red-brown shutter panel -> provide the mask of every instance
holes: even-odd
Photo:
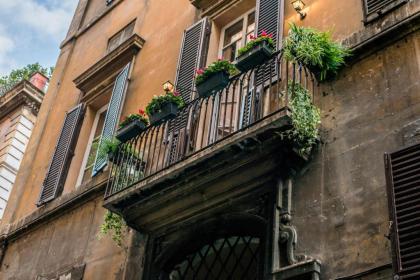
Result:
[[[80,104],[67,113],[62,128],[46,177],[44,180],[38,203],[38,206],[52,200],[60,194],[63,188],[73,153],[80,129],[84,113],[84,108],[83,104]]]
[[[385,154],[385,164],[388,192],[388,198],[393,231],[392,233],[393,255],[393,260],[395,273],[403,280],[416,280],[420,279],[420,144],[389,154]]]

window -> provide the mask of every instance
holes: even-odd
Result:
[[[119,31],[109,39],[108,44],[107,52],[110,52],[115,49],[131,36],[133,33],[134,32],[135,20],[134,20],[126,26],[121,30]]]
[[[92,172],[99,143],[105,120],[108,104],[97,111],[92,127],[87,148],[86,150],[78,180],[76,185],[79,186],[86,181],[91,178]]]
[[[381,15],[386,13],[390,11],[407,2],[409,1],[407,0],[363,0],[364,8],[364,16],[365,18],[363,22],[368,23],[380,17]]]
[[[255,30],[255,11],[251,11],[237,19],[232,23],[228,25],[222,29],[221,50],[221,56],[222,58],[230,61],[234,61],[236,57],[238,49],[242,47],[247,43],[249,39],[249,35],[253,34]]]
[[[419,186],[420,180],[420,144],[419,144],[391,153],[385,153],[385,171],[386,175],[390,218],[392,232],[391,237],[393,253],[393,266],[396,274],[402,279],[419,279],[420,275],[420,265],[419,267],[420,251],[418,247],[420,240],[420,220],[418,219],[420,212],[420,205],[419,201],[420,195],[420,190]]]

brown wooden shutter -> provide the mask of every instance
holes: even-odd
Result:
[[[195,89],[195,81],[196,69],[205,67],[208,50],[209,38],[211,30],[211,24],[207,17],[202,19],[184,31],[179,57],[175,82],[175,87],[180,93],[183,99],[186,103],[190,102],[195,96],[192,94]],[[172,139],[168,143],[170,146],[167,157],[167,164],[171,164],[175,162],[185,154],[185,149],[181,149],[180,147],[187,148],[184,144],[187,140],[189,136],[189,129],[187,129],[188,119],[190,115],[187,109],[180,113],[175,121],[171,122],[168,132],[168,139]],[[194,125],[194,120],[190,120],[191,125]],[[184,132],[180,136],[180,131]]]
[[[177,89],[180,93],[185,102],[189,102],[193,96],[191,94],[195,88],[195,82],[194,84],[196,70],[205,66],[208,49],[209,38],[211,29],[210,21],[206,18],[204,18],[184,31],[184,33],[179,56],[175,84]]]
[[[392,230],[393,260],[395,272],[402,279],[420,279],[420,144],[392,153],[385,155],[385,166],[387,183],[390,218],[392,222]]]
[[[104,125],[98,147],[101,147],[105,141],[112,140],[115,131],[119,120],[122,107],[124,102],[129,72],[131,63],[128,63],[121,72],[117,75],[114,85],[113,90],[105,118]],[[94,165],[93,167],[92,176],[94,176],[100,172],[106,165],[108,161],[108,156],[105,154],[100,152],[102,149],[98,148]]]
[[[257,0],[256,21],[256,35],[260,35],[263,30],[270,34],[271,33],[273,34],[273,38],[276,43],[277,49],[280,49],[282,44],[283,31],[284,7],[284,0]]]
[[[39,206],[57,197],[62,191],[64,185],[68,170],[77,140],[81,125],[84,113],[84,108],[83,104],[80,104],[67,113],[51,162],[45,179],[44,180],[38,203]]]

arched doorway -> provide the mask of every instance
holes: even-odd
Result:
[[[232,236],[218,239],[210,243],[203,246],[199,249],[191,254],[187,255],[180,263],[174,265],[169,273],[169,279],[174,280],[182,280],[205,279],[211,280],[232,279],[259,279],[258,275],[260,275],[261,247],[260,238],[249,236]]]
[[[161,271],[159,279],[170,280],[212,280],[235,279],[254,280],[263,279],[264,273],[264,258],[266,234],[266,221],[260,217],[245,214],[245,215],[224,216],[201,224],[181,233],[182,238],[163,252],[165,261],[161,267]]]

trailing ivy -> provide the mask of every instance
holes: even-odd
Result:
[[[119,215],[108,210],[107,211],[104,216],[104,221],[102,225],[100,227],[100,238],[110,233],[112,233],[111,237],[114,242],[120,247],[122,246],[122,241],[123,237],[122,234],[126,229],[126,225],[122,217]]]
[[[319,131],[318,132],[318,127],[321,122],[320,115],[320,110],[314,105],[312,103],[309,91],[297,83],[289,82],[288,89],[290,96],[290,106],[292,110],[292,120],[293,128],[284,132],[283,136],[294,142],[298,149],[300,155],[304,155],[308,154],[317,140]]]
[[[311,28],[303,27],[299,27],[294,24],[291,24],[289,34],[284,41],[283,48],[285,57],[289,60],[301,63],[310,69],[317,77],[321,81],[331,78],[336,75],[337,71],[344,65],[346,57],[350,55],[350,51],[345,47],[340,44],[333,41],[329,32],[321,32]]]

